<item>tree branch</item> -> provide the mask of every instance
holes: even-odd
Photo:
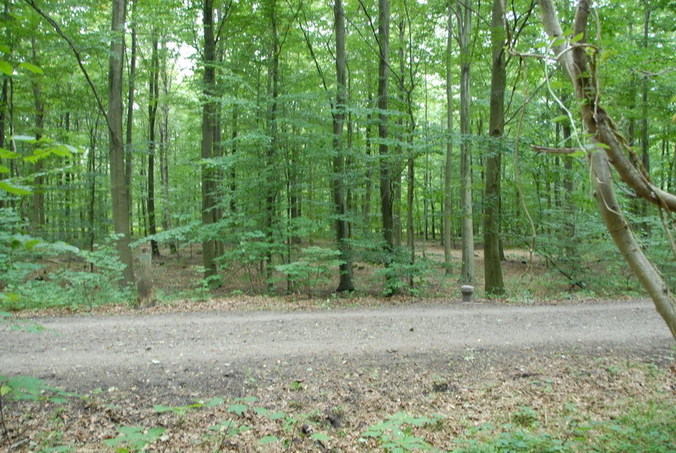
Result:
[[[73,42],[62,30],[58,23],[50,17],[32,0],[24,0],[29,6],[53,27],[56,32],[68,45],[75,56],[81,71],[85,77],[88,84],[96,100],[98,108],[104,117],[110,131],[112,129],[109,120],[107,112],[93,82],[84,66],[83,60],[80,53]]]

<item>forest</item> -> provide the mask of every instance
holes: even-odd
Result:
[[[178,253],[201,254],[191,286],[222,293],[285,294],[321,288],[324,293],[374,292],[380,295],[457,293],[457,283],[476,285],[479,295],[499,297],[514,295],[518,285],[503,280],[503,268],[511,250],[521,250],[518,260],[543,263],[563,292],[636,291],[640,281],[674,332],[674,198],[676,162],[673,1],[597,2],[581,20],[572,2],[560,2],[552,17],[535,1],[333,1],[152,1],[4,1],[2,12],[0,134],[0,187],[3,308],[12,310],[59,293],[71,300],[76,287],[108,288],[104,298],[124,300],[163,292],[153,281],[153,264]],[[606,153],[614,171],[606,177],[614,200],[603,194],[592,155]],[[616,237],[602,206],[619,215],[633,241]],[[585,59],[578,75],[569,71],[568,60]],[[638,266],[628,249],[641,253]]]
[[[237,451],[672,452],[676,436],[675,371],[676,297],[676,3],[672,0],[4,0],[0,1],[0,447],[12,451]],[[460,301],[460,287],[474,290],[473,299]]]

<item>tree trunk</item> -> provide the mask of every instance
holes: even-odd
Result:
[[[155,156],[157,147],[156,134],[156,128],[158,107],[159,101],[159,42],[156,29],[153,29],[152,36],[152,45],[149,76],[148,120],[148,163],[147,186],[147,205],[149,232],[151,236],[157,234],[156,212],[155,205]],[[156,258],[160,256],[159,246],[155,239],[151,239],[151,257]]]
[[[379,44],[379,66],[378,89],[378,127],[380,167],[380,189],[383,236],[385,243],[385,254],[384,263],[386,267],[390,266],[394,249],[394,230],[391,159],[387,142],[388,134],[388,117],[387,113],[388,105],[389,43],[390,13],[389,0],[379,0],[378,40]],[[388,273],[385,292],[389,295],[395,292],[392,283],[392,277]]]
[[[43,235],[46,221],[45,212],[45,197],[44,193],[45,179],[42,175],[44,162],[39,159],[35,164],[34,171],[37,175],[34,182],[34,187],[32,197],[32,203],[31,228],[34,235],[39,236]],[[43,137],[45,116],[45,107],[41,85],[35,76],[31,76],[31,85],[34,101],[35,117],[34,130],[35,139],[39,141]],[[32,60],[35,65],[40,66],[38,59],[35,36],[31,36],[31,44]]]
[[[265,233],[269,247],[266,253],[266,282],[269,292],[273,289],[272,275],[273,269],[272,259],[273,261],[272,251],[274,236],[275,201],[277,193],[276,184],[273,178],[276,158],[278,151],[278,122],[279,73],[280,47],[279,36],[277,26],[277,5],[276,0],[269,0],[269,15],[272,39],[268,72],[268,78],[270,102],[268,113],[268,128],[270,140],[266,156],[267,186],[265,202]]]
[[[113,0],[112,19],[111,27],[113,34],[110,48],[109,73],[108,113],[111,192],[111,199],[114,230],[118,236],[116,243],[121,262],[125,265],[124,278],[127,284],[135,283],[132,253],[130,246],[130,229],[128,201],[125,167],[125,158],[122,122],[123,111],[122,92],[123,55],[124,49],[125,0]]]
[[[638,194],[651,201],[656,200],[666,209],[673,210],[671,196],[676,202],[676,196],[662,191],[654,186],[647,176],[638,169],[625,154],[628,150],[623,138],[617,132],[611,119],[598,103],[598,92],[595,83],[594,74],[590,72],[584,38],[572,46],[562,39],[563,34],[552,0],[540,0],[542,22],[546,33],[553,39],[561,40],[554,47],[554,51],[574,86],[576,95],[580,103],[584,123],[593,143],[602,145],[604,152],[598,149],[592,150],[591,161],[596,200],[604,222],[616,245],[640,282],[652,299],[658,311],[665,321],[676,340],[676,301],[659,272],[643,253],[623,215],[621,207],[615,197],[609,166],[610,161],[618,171],[623,181],[627,182]],[[588,0],[579,0],[576,11],[573,36],[585,36],[590,6]]]
[[[338,292],[345,292],[354,291],[352,261],[349,239],[350,226],[347,217],[348,213],[347,208],[345,172],[345,155],[343,135],[343,128],[345,119],[347,80],[347,61],[345,45],[345,20],[342,0],[335,0],[334,9],[336,45],[336,56],[335,60],[337,81],[335,113],[333,115],[333,145],[334,149],[333,166],[333,196],[336,219],[335,223],[337,243],[340,254],[339,279]]]
[[[214,0],[203,0],[203,25],[204,31],[203,56],[204,60],[203,79],[203,95],[201,157],[204,161],[213,158],[214,138],[214,123],[217,104],[214,98],[215,92],[215,49],[216,45],[214,31]],[[204,274],[204,278],[213,280],[217,273],[215,258],[215,240],[209,235],[213,234],[210,228],[214,222],[214,211],[216,207],[213,167],[209,164],[203,164],[201,168],[202,222],[208,230],[208,236],[202,240],[202,247]],[[212,281],[210,285],[216,283]]]
[[[493,0],[491,41],[492,45],[492,60],[489,131],[491,139],[486,158],[485,190],[484,199],[484,256],[485,290],[486,294],[501,295],[505,293],[502,271],[499,243],[500,206],[501,190],[501,170],[502,138],[504,131],[504,94],[506,82],[506,67],[504,51],[506,43],[506,32],[504,24],[504,17],[505,9],[504,0]]]
[[[446,66],[446,77],[447,127],[446,126],[447,139],[445,153],[444,178],[443,209],[443,233],[444,261],[444,268],[446,275],[452,274],[452,222],[453,208],[452,185],[453,159],[453,142],[452,138],[453,130],[453,111],[454,107],[453,103],[452,82],[452,41],[453,35],[452,30],[454,13],[451,2],[449,2],[448,9],[447,34],[447,43],[445,60]]]
[[[171,228],[171,216],[169,187],[169,113],[170,107],[167,99],[170,92],[171,79],[167,65],[167,51],[166,42],[164,39],[162,43],[161,64],[162,67],[160,72],[162,83],[162,93],[165,100],[162,104],[161,109],[160,134],[160,172],[162,191],[162,227],[165,232]],[[170,254],[176,254],[178,251],[176,242],[172,240],[169,244]]]
[[[131,36],[130,63],[128,75],[128,87],[127,106],[126,127],[125,150],[125,178],[127,189],[127,205],[129,210],[130,232],[133,233],[133,177],[133,161],[134,157],[133,140],[133,121],[136,73],[137,51],[137,36],[134,15],[136,0],[130,0],[132,17]]]
[[[470,131],[470,105],[471,101],[470,92],[470,66],[471,60],[470,41],[472,21],[472,0],[466,0],[458,3],[458,19],[461,63],[460,100],[460,126],[462,138],[461,153],[461,198],[462,220],[462,261],[461,280],[463,284],[470,284],[475,281],[474,240],[472,194],[472,164]]]

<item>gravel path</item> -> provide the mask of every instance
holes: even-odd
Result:
[[[560,351],[626,351],[631,353],[668,351],[674,343],[669,331],[649,300],[604,303],[537,306],[510,306],[481,303],[472,304],[418,305],[406,307],[300,312],[205,312],[118,316],[76,316],[40,319],[40,323],[50,331],[38,334],[0,330],[0,374],[11,375],[19,374],[36,376],[68,389],[83,390],[108,386],[166,386],[206,388],[213,385],[230,385],[244,377],[250,367],[307,367],[312,365],[376,360],[383,364],[404,357],[421,361],[428,357],[457,356],[478,350],[497,355]]]

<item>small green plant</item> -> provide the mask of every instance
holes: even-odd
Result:
[[[438,417],[417,417],[401,412],[394,415],[387,417],[385,421],[371,426],[362,435],[361,441],[366,444],[369,439],[373,439],[379,447],[388,452],[404,452],[416,450],[429,451],[433,447],[421,437],[415,435],[413,428],[429,426],[436,423],[441,419]]]
[[[512,422],[522,427],[533,427],[537,425],[539,417],[537,411],[530,407],[526,406],[522,406],[517,411],[512,414]]]
[[[326,433],[319,431],[315,432],[313,426],[317,425],[317,421],[320,417],[315,413],[303,414],[295,416],[282,411],[273,411],[261,406],[256,406],[257,398],[253,397],[236,398],[233,403],[227,408],[227,411],[239,417],[250,417],[252,416],[263,417],[279,426],[280,435],[268,434],[259,439],[258,443],[262,445],[267,445],[280,442],[289,449],[293,443],[293,439],[304,438],[309,438],[317,442],[329,442],[331,438]],[[218,425],[220,429],[230,433],[229,435],[236,435],[249,429],[242,429],[236,428],[238,425],[234,422],[228,421]],[[231,430],[232,426],[236,427]]]
[[[0,428],[2,429],[4,437],[11,439],[10,434],[5,417],[5,408],[6,402],[10,400],[17,401],[50,401],[56,404],[61,404],[65,402],[71,397],[79,397],[78,394],[66,392],[56,387],[50,385],[41,379],[29,376],[19,376],[9,377],[0,375]]]
[[[122,426],[118,428],[118,435],[114,438],[104,440],[103,443],[108,446],[116,448],[117,453],[123,453],[140,452],[144,451],[147,446],[157,441],[166,430],[165,428],[157,427],[147,429],[147,428],[136,426]]]
[[[282,273],[295,287],[304,288],[307,293],[308,297],[312,297],[313,289],[322,284],[326,284],[330,282],[335,270],[342,262],[339,258],[340,252],[337,250],[314,246],[302,249],[298,260],[285,264],[275,266],[276,271]]]

